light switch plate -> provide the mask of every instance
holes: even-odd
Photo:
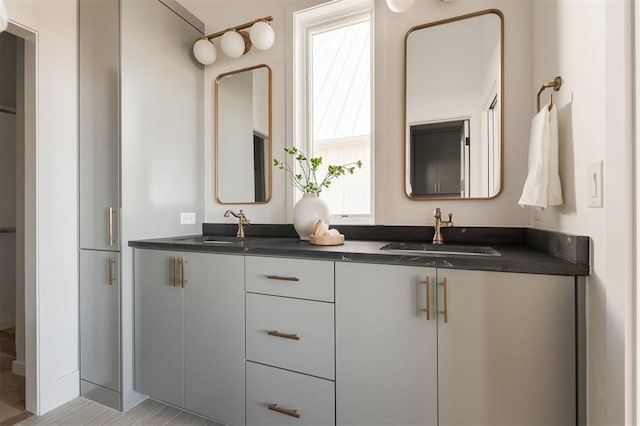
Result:
[[[604,200],[603,199],[603,160],[589,164],[587,167],[587,205],[591,208],[602,208]]]
[[[196,222],[196,213],[194,212],[182,212],[180,215],[180,224],[182,225],[186,225],[195,224]]]

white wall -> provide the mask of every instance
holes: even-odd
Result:
[[[631,4],[629,0],[598,0],[592,1],[560,0],[553,2],[534,1],[533,5],[534,63],[531,93],[538,90],[543,80],[550,80],[559,74],[563,79],[563,87],[554,95],[559,114],[560,173],[563,186],[564,206],[545,211],[542,220],[529,222],[536,227],[558,230],[591,236],[592,242],[592,271],[587,280],[587,338],[588,424],[625,424],[625,390],[633,377],[626,364],[631,342],[629,338],[631,310],[627,308],[627,293],[632,285],[632,242],[631,236],[632,188],[632,134],[631,99],[632,95]],[[604,159],[604,209],[587,208],[587,164]],[[548,91],[540,99],[543,104],[548,101]],[[631,424],[631,418],[627,417],[626,424]]]
[[[28,271],[26,279],[27,307],[26,331],[27,359],[27,410],[43,413],[77,396],[79,392],[78,357],[78,330],[74,325],[78,323],[77,186],[77,111],[76,2],[67,0],[7,0],[7,9],[12,21],[8,31],[30,38],[25,47],[27,56],[35,51],[35,65],[26,70],[27,75],[35,72],[36,85],[35,98],[38,112],[36,123],[31,117],[26,126],[35,126],[35,136],[27,129],[27,170],[36,180],[27,179],[27,215],[37,207],[37,214],[27,224],[27,251],[31,253],[31,262],[35,256],[34,273]],[[35,320],[39,326],[36,352]],[[33,229],[37,230],[37,240],[33,241]],[[37,373],[38,387],[33,386]],[[38,406],[34,405],[37,392]],[[37,355],[37,372],[34,368]]]

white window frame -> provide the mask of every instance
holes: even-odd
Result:
[[[309,69],[311,62],[310,37],[315,33],[361,22],[368,18],[370,25],[370,48],[371,68],[370,91],[371,95],[370,162],[369,166],[370,174],[370,214],[354,214],[348,215],[332,214],[330,220],[332,224],[356,224],[363,225],[374,224],[375,193],[374,166],[375,162],[374,153],[375,142],[374,137],[375,88],[374,23],[374,0],[335,0],[330,2],[293,13],[294,26],[293,49],[293,146],[303,150],[307,155],[312,155],[313,130],[310,105],[311,93]],[[291,197],[293,201],[289,209],[303,196],[299,191],[292,187]]]

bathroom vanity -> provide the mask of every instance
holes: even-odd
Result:
[[[135,270],[135,299],[136,391],[224,423],[234,425],[388,425],[521,424],[560,425],[578,424],[581,410],[583,323],[581,276],[588,274],[588,238],[514,229],[488,240],[493,253],[481,254],[424,251],[420,231],[399,232],[388,227],[346,227],[347,244],[333,247],[312,246],[295,238],[253,237],[242,239],[220,234],[133,242]],[[484,233],[470,228],[447,233],[453,247],[479,247],[456,239]],[[391,234],[406,239],[387,250],[380,250],[393,240],[382,238]],[[368,235],[372,241],[353,241],[348,232],[355,236]],[[505,237],[522,236],[520,243]]]

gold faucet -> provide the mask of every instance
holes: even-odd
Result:
[[[434,212],[434,216],[436,220],[435,225],[435,229],[433,241],[433,244],[443,244],[444,242],[441,232],[441,227],[453,227],[454,225],[452,221],[452,213],[449,213],[449,221],[441,221],[441,208],[436,208]]]
[[[233,210],[228,210],[224,213],[224,217],[229,217],[229,215],[233,215],[234,217],[238,218],[238,226],[237,237],[241,238],[245,238],[244,226],[251,223],[244,214],[242,208],[238,213],[231,211]]]

